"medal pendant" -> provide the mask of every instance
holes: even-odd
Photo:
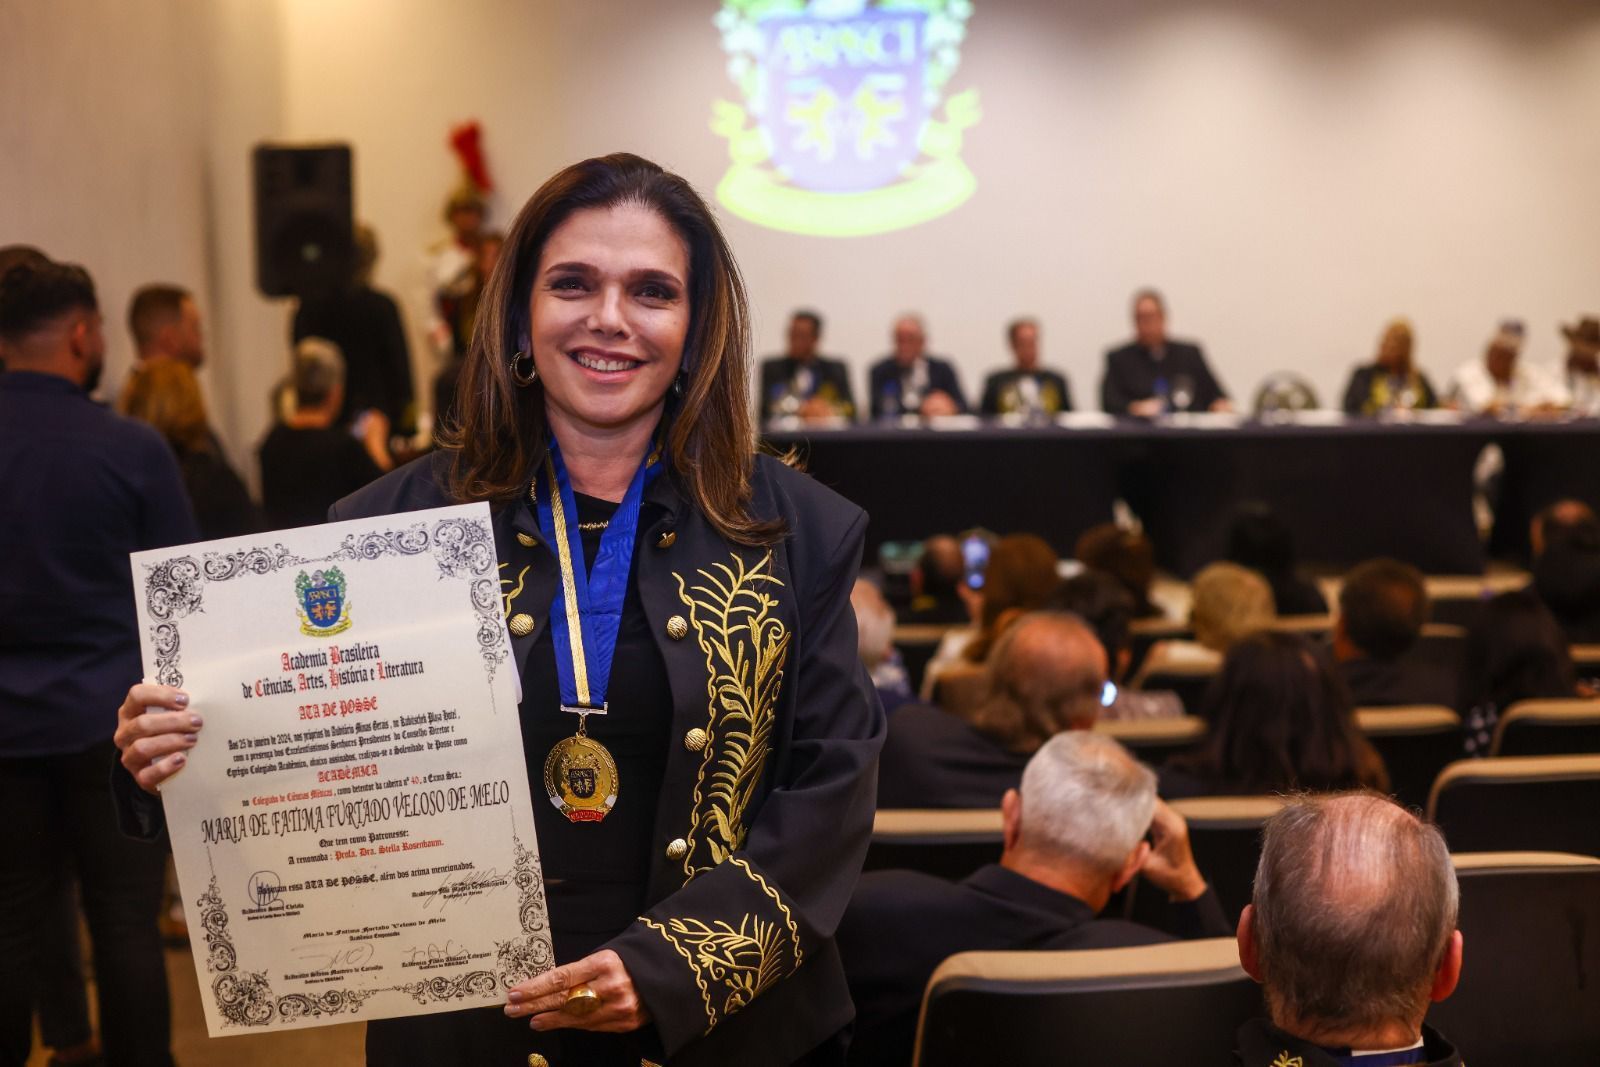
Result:
[[[570,822],[600,822],[615,804],[619,786],[619,776],[613,756],[605,746],[583,734],[561,740],[551,749],[545,762],[544,781],[550,800]]]

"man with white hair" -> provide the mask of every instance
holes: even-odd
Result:
[[[1068,731],[1049,739],[1026,765],[1020,790],[1008,790],[1002,801],[1004,851],[998,864],[986,866],[958,884],[911,870],[865,873],[836,934],[858,1016],[849,1059],[859,1064],[901,1064],[909,1062],[921,994],[937,965],[952,954],[974,950],[1073,949],[1124,947],[1173,940],[1167,933],[1120,919],[1095,919],[1112,895],[1137,875],[1169,895],[1182,937],[1226,936],[1230,928],[1220,905],[1194,863],[1184,820],[1156,798],[1156,776],[1110,737],[1086,731]]]
[[[896,318],[892,331],[893,351],[872,365],[869,371],[870,413],[873,419],[905,415],[933,417],[966,413],[967,405],[953,364],[948,360],[926,353],[926,328],[920,316],[908,313]]]
[[[1267,822],[1251,907],[1245,907],[1237,931],[1241,964],[1263,987],[1270,1021],[1253,1021],[1239,1032],[1239,1062],[1245,1067],[1297,1064],[1306,1067],[1392,1067],[1411,1065],[1461,1065],[1461,1057],[1441,1035],[1422,1024],[1430,1002],[1443,1000],[1454,991],[1462,966],[1462,935],[1456,928],[1459,888],[1442,834],[1384,796],[1359,793],[1300,798]]]

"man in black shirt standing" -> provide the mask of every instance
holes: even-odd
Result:
[[[0,280],[0,342],[8,368],[0,384],[0,600],[0,836],[0,1062],[26,1062],[31,1041],[29,1017],[49,962],[58,899],[77,883],[91,932],[103,1049],[109,1063],[171,1064],[166,970],[156,921],[163,888],[165,848],[124,838],[116,825],[111,798],[113,706],[143,672],[127,554],[194,541],[197,533],[176,462],[164,440],[151,427],[114,414],[88,397],[103,368],[104,342],[94,284],[84,269],[39,258],[10,268]]]
[[[1163,297],[1152,288],[1136,292],[1132,306],[1136,340],[1108,353],[1102,387],[1103,409],[1110,414],[1152,418],[1169,411],[1231,411],[1232,403],[1211,371],[1198,344],[1169,339],[1166,330],[1166,312]]]
[[[309,338],[296,345],[294,371],[295,413],[272,429],[260,448],[263,504],[270,527],[279,529],[323,523],[331,504],[376,479],[382,472],[364,447],[337,419],[344,399],[344,362],[338,347],[320,338]]]

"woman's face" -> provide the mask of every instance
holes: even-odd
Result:
[[[530,302],[530,339],[537,372],[544,386],[548,412],[553,423],[591,431],[617,431],[645,422],[653,426],[659,417],[667,390],[680,369],[690,317],[688,249],[671,225],[652,208],[626,202],[609,208],[580,209],[555,229],[546,240],[535,275]]]
[[[1409,370],[1411,350],[1411,341],[1409,332],[1399,327],[1390,327],[1383,335],[1377,357],[1377,364],[1389,374],[1403,374]]]

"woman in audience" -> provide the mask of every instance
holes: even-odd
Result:
[[[1093,629],[1107,657],[1110,681],[1115,683],[1109,702],[1102,707],[1100,717],[1110,720],[1169,718],[1184,714],[1184,704],[1174,691],[1142,691],[1124,685],[1132,658],[1128,629],[1134,613],[1133,597],[1116,579],[1101,571],[1087,568],[1060,584],[1047,605],[1049,609],[1076,615]]]
[[[1525,589],[1501,594],[1488,601],[1482,620],[1469,633],[1466,675],[1462,689],[1462,710],[1466,753],[1473,756],[1486,756],[1500,715],[1513,704],[1525,700],[1594,696],[1594,692],[1578,682],[1566,638],[1552,614],[1533,591]]]
[[[934,699],[940,676],[962,668],[982,664],[987,658],[997,638],[1021,613],[1042,607],[1058,584],[1058,556],[1046,541],[1032,534],[1017,534],[1001,538],[993,544],[983,578],[976,629],[950,632],[926,668],[922,690],[923,699]]]
[[[1125,529],[1107,522],[1087,530],[1079,537],[1074,550],[1075,558],[1086,566],[1106,572],[1121,582],[1134,598],[1135,618],[1155,618],[1163,614],[1160,608],[1151,602],[1149,594],[1155,573],[1154,548],[1150,539],[1140,532]]]
[[[125,414],[151,424],[165,437],[177,457],[187,491],[202,537],[212,539],[242,535],[261,529],[261,517],[241,479],[230,466],[208,421],[199,384],[190,365],[175,359],[149,360],[133,370],[119,402]]]
[[[1274,793],[1299,790],[1388,789],[1388,776],[1380,756],[1357,729],[1348,690],[1319,650],[1299,634],[1262,632],[1239,641],[1228,653],[1221,675],[1206,708],[1210,732],[1194,751],[1171,758],[1160,772],[1160,796],[1169,799],[1209,795]]]
[[[1293,535],[1287,523],[1269,506],[1258,503],[1247,503],[1240,508],[1229,533],[1227,560],[1260,573],[1270,583],[1276,612],[1279,616],[1298,615],[1324,615],[1328,613],[1328,604],[1317,586],[1298,574]]]
[[[1191,623],[1195,640],[1164,640],[1152,646],[1134,684],[1139,685],[1150,675],[1166,672],[1191,673],[1221,666],[1224,654],[1241,639],[1270,626],[1275,618],[1272,590],[1266,579],[1256,572],[1230,562],[1216,562],[1202,569],[1192,581]]]
[[[1391,321],[1386,328],[1373,364],[1359,367],[1353,373],[1344,398],[1344,411],[1350,415],[1374,416],[1386,411],[1422,409],[1437,407],[1437,396],[1430,382],[1413,364],[1414,335],[1409,321],[1401,318]]]

